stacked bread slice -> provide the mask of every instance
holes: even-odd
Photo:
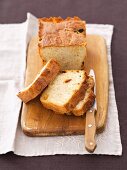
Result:
[[[74,109],[75,107],[79,102],[81,100],[84,98],[85,92],[87,88],[87,80],[88,78],[86,72],[83,70],[67,70],[63,72],[58,74],[58,75],[55,79],[42,94],[40,99],[44,107],[49,108],[47,109],[52,109],[53,111],[61,113],[61,114],[68,113]]]
[[[60,114],[64,114],[66,113],[68,115],[74,114],[76,116],[80,116],[84,114],[92,105],[94,101],[95,97],[94,93],[93,92],[94,83],[93,78],[88,76],[86,72],[83,70],[67,70],[58,74],[54,81],[51,83],[50,84],[42,94],[40,98],[40,100],[42,104],[45,108],[53,110],[56,113]]]

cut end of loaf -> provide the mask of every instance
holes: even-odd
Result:
[[[51,56],[59,62],[61,70],[78,70],[83,69],[86,56],[86,47],[82,45],[83,46],[76,46],[60,47],[46,47],[40,50],[40,55],[43,61],[47,62],[51,57]]]

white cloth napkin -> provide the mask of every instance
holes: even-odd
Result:
[[[84,135],[73,136],[51,137],[28,137],[24,135],[21,129],[20,122],[20,118],[18,124],[19,113],[21,106],[21,102],[16,96],[17,91],[23,87],[26,63],[26,51],[27,45],[30,39],[37,31],[37,18],[28,13],[26,23],[16,24],[0,25],[0,88],[0,154],[5,153],[11,151],[18,155],[27,156],[50,155],[59,154],[89,154],[84,148]],[[112,74],[111,57],[111,42],[113,31],[113,25],[87,24],[87,34],[98,34],[103,36],[106,40],[108,56],[109,72],[109,84],[110,82],[109,91],[109,102],[107,123],[105,131],[97,136],[97,147],[94,153],[95,154],[120,155],[122,154],[122,148],[119,127],[118,114],[115,97],[114,87]]]

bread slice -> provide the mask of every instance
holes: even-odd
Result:
[[[92,77],[91,76],[88,80],[88,87],[86,91],[84,99],[79,102],[73,110],[72,113],[76,116],[80,116],[87,112],[92,106],[94,102],[95,98],[94,91],[93,93],[94,85],[94,81]]]
[[[22,101],[26,103],[33,99],[40,94],[49,83],[55,78],[58,73],[60,69],[60,67],[58,63],[55,59],[50,59],[44,67],[43,67],[34,80],[30,85],[18,93],[17,95]]]
[[[58,17],[59,18],[54,17],[52,18],[40,18],[39,21],[39,44],[38,42],[39,49],[39,53],[43,61],[44,62],[48,61],[51,57],[52,56],[58,61],[61,67],[61,70],[79,70],[83,68],[86,55],[86,23],[79,18],[77,17],[71,18],[69,17],[64,20],[62,18]]]
[[[58,74],[58,75],[55,79],[46,89],[42,94],[40,98],[41,103],[42,103],[45,108],[50,109],[58,113],[62,114],[67,113],[73,110],[74,108],[78,103],[78,102],[84,98],[85,91],[87,87],[87,81],[88,77],[85,71],[83,70],[67,70]]]

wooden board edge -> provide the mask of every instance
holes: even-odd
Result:
[[[107,98],[106,102],[106,106],[107,106],[103,114],[103,118],[102,116],[97,122],[97,126],[96,124],[97,129],[97,133],[102,133],[105,129],[107,118],[108,113],[108,109],[109,95],[109,72],[108,61],[107,50],[106,45],[106,41],[104,37],[99,35],[97,35],[101,40],[102,41],[104,42],[101,44],[104,44],[103,47],[102,51],[106,53],[102,55],[105,55],[106,57],[105,56],[106,62],[106,70],[105,71],[107,72],[107,76],[106,81],[107,79],[106,83],[107,81],[107,87],[106,100]]]
[[[30,137],[42,137],[57,136],[62,136],[77,135],[84,135],[84,131],[80,131],[80,130],[75,132],[69,131],[62,132],[58,131],[54,132],[39,132],[35,129],[30,129],[26,127],[22,127],[22,130],[24,134]]]

